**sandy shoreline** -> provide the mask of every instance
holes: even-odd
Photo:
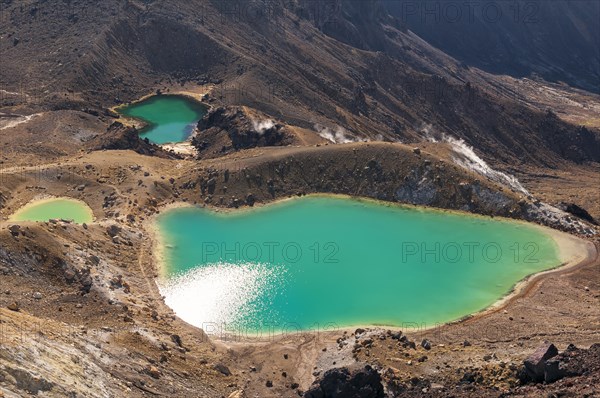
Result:
[[[159,208],[160,214],[171,210],[185,208],[201,208],[220,214],[240,213],[263,210],[270,206],[283,204],[306,197],[324,197],[348,199],[363,203],[368,203],[427,212],[428,211],[446,214],[455,214],[490,220],[498,220],[526,225],[537,229],[551,238],[557,246],[559,255],[560,264],[552,268],[529,275],[516,283],[505,295],[489,306],[482,310],[442,324],[413,328],[402,326],[403,331],[425,331],[454,324],[470,322],[509,307],[513,301],[526,295],[535,284],[547,276],[571,271],[596,259],[598,255],[597,249],[593,243],[561,231],[522,220],[518,220],[504,217],[492,217],[461,211],[410,205],[408,204],[382,201],[376,199],[334,194],[312,194],[301,197],[293,196],[255,205],[254,207],[235,209],[225,209],[212,206],[203,206],[182,202],[175,202],[164,205]],[[167,276],[161,235],[155,215],[144,223],[144,228],[150,232],[156,271],[160,278]],[[290,333],[280,332],[260,332],[262,333],[225,334],[210,334],[211,338],[224,342],[232,339],[238,342],[256,343],[265,341],[265,334],[269,339],[289,337]],[[334,330],[325,331],[317,330],[305,330],[295,331],[291,335],[332,332],[337,333],[346,331],[352,333],[356,328],[389,329],[399,329],[400,326],[377,324],[359,324],[344,326]],[[160,292],[159,279],[155,277],[155,282]]]
[[[147,234],[150,246],[152,248],[152,255],[154,270],[158,274],[158,278],[154,278],[154,281],[160,292],[159,278],[162,278],[166,276],[166,267],[164,259],[164,247],[162,233],[157,225],[158,221],[157,218],[161,216],[164,212],[180,208],[186,208],[197,207],[193,205],[185,202],[174,202],[161,206],[159,209],[159,213],[145,220],[142,224],[142,228],[149,233]]]
[[[143,119],[125,115],[120,112],[120,109],[139,103],[151,98],[160,95],[155,93],[149,93],[131,102],[118,105],[109,109],[120,116],[117,121],[128,127],[132,127],[140,131],[151,125]],[[194,131],[183,141],[177,142],[171,142],[157,145],[166,150],[171,151],[184,156],[193,156],[197,155],[197,150],[192,144],[192,140],[198,133],[198,129],[194,127]],[[201,91],[196,92],[192,91],[177,91],[165,93],[161,93],[160,96],[176,96],[188,98],[206,107],[207,113],[213,106],[202,101],[203,97],[211,92],[215,88],[211,86]]]

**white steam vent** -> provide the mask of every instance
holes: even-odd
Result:
[[[255,131],[261,134],[262,134],[267,130],[271,129],[275,126],[275,122],[274,121],[270,119],[260,121],[252,120],[253,127]]]
[[[468,145],[461,139],[457,139],[450,136],[443,136],[443,140],[450,144],[456,155],[453,159],[456,163],[462,167],[486,177],[493,181],[511,188],[516,191],[526,195],[530,195],[529,193],[514,176],[495,170],[492,168],[474,152],[473,148]]]
[[[470,171],[486,177],[495,182],[508,187],[517,192],[530,196],[530,194],[514,176],[495,170],[491,167],[481,158],[477,155],[472,147],[466,144],[464,140],[455,138],[443,133],[437,133],[431,124],[423,124],[419,130],[425,140],[432,142],[445,142],[449,144],[454,151],[453,161],[460,166]]]
[[[347,130],[340,126],[336,125],[334,129],[331,129],[325,126],[319,124],[315,124],[314,128],[319,135],[324,138],[333,143],[340,144],[355,142],[366,142],[366,139],[359,139],[353,136],[347,132]]]

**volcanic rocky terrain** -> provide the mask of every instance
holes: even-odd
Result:
[[[90,1],[0,0],[0,396],[90,397],[155,396],[200,397],[540,397],[591,397],[600,395],[600,273],[598,223],[600,219],[600,91],[599,84],[600,12],[597,1],[515,1],[519,17],[502,1],[503,18],[492,24],[480,10],[474,10],[474,22],[452,23],[438,10],[438,22],[424,21],[420,2],[381,0],[288,0]],[[525,288],[502,306],[458,322],[428,330],[409,327],[393,330],[370,328],[259,337],[213,336],[182,321],[167,307],[153,279],[158,275],[152,219],[166,207],[184,203],[215,208],[246,208],[307,194],[337,194],[525,220],[568,232],[588,242],[579,265],[532,278]],[[210,108],[187,143],[161,146],[141,138],[132,123],[115,112],[115,107],[155,94],[181,94],[202,101]],[[95,221],[86,226],[59,219],[43,223],[9,223],[8,217],[29,201],[50,196],[83,199],[94,211]]]

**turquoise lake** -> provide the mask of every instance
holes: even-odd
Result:
[[[144,121],[147,125],[140,132],[141,138],[147,138],[152,142],[156,144],[161,144],[182,142],[189,138],[193,132],[198,122],[206,113],[206,106],[185,96],[169,95],[161,95],[151,97],[143,101],[118,109],[119,113],[125,116],[135,118]]]
[[[55,219],[59,219],[72,220],[76,223],[82,224],[85,223],[91,223],[93,220],[93,211],[83,202],[68,198],[54,198],[33,202],[20,209],[10,217],[10,221],[24,221],[43,222]]]
[[[558,245],[538,227],[524,223],[445,212],[381,204],[369,201],[333,197],[309,196],[253,209],[223,213],[199,208],[182,208],[166,211],[158,217],[157,226],[160,233],[163,274],[158,284],[168,303],[183,320],[211,332],[229,330],[251,333],[277,332],[348,327],[360,325],[410,326],[429,327],[455,320],[486,308],[510,292],[513,286],[528,275],[560,265]]]

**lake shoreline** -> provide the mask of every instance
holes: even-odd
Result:
[[[456,210],[450,210],[382,201],[374,199],[334,194],[310,194],[302,197],[318,197],[348,199],[361,203],[379,204],[387,207],[391,207],[428,212],[463,215],[490,220],[496,219],[533,227],[552,239],[556,245],[561,263],[555,267],[528,275],[516,282],[509,292],[490,305],[482,309],[456,319],[439,324],[415,328],[416,331],[424,331],[478,319],[506,308],[516,299],[526,294],[532,284],[546,276],[570,271],[587,263],[597,255],[594,244],[569,234],[543,226],[525,221],[502,217],[493,217]],[[261,204],[255,207],[239,209],[224,209],[211,206],[200,206],[182,202],[174,202],[160,207],[160,215],[172,210],[184,208],[198,208],[225,216],[249,212],[258,211],[267,207],[289,203],[301,197],[289,197]],[[154,237],[154,257],[157,270],[161,278],[166,276],[166,267],[161,250],[165,248],[160,243],[162,239],[155,216],[148,221],[148,227]],[[354,324],[335,329],[336,332],[344,331],[350,332],[357,328],[397,329],[401,327],[408,332],[411,328],[403,326],[398,326],[382,324]],[[258,333],[244,333],[242,337],[233,333],[244,341],[253,342],[260,341],[266,332]],[[231,335],[227,334],[223,337],[218,334],[211,334],[212,338],[219,340],[230,340]],[[269,333],[269,338],[286,336],[290,334],[283,332]],[[300,334],[316,332],[315,330],[308,329],[295,331]],[[155,279],[157,286],[160,290],[159,280]],[[586,255],[575,255],[582,252]]]
[[[111,111],[119,115],[118,121],[126,126],[138,129],[138,134],[142,139],[146,138],[155,144],[162,147],[171,147],[178,148],[178,144],[191,143],[192,138],[197,134],[197,122],[212,108],[201,100],[203,96],[199,98],[191,92],[176,92],[174,93],[158,93],[146,95],[132,102],[121,104],[112,108]],[[165,121],[158,122],[151,117],[150,118],[140,115],[142,114],[134,115],[128,113],[137,107],[142,106],[150,107],[157,104],[160,100],[179,100],[185,102],[185,106],[189,112],[195,114],[197,118],[191,118],[186,128],[191,128],[190,132],[185,134],[185,138],[171,141],[165,141],[162,138],[159,143],[153,135],[159,134],[155,129],[160,129],[161,124]],[[168,114],[175,113],[171,110],[166,112],[157,112],[158,114],[163,113]],[[168,125],[175,120],[167,120]],[[176,120],[179,122],[184,123],[182,120]]]
[[[85,208],[90,221],[86,221],[85,223],[90,223],[95,222],[96,218],[92,209],[85,201],[65,196],[59,197],[48,195],[42,195],[38,198],[34,198],[27,203],[19,208],[13,213],[8,217],[7,222],[27,222],[27,220],[17,220],[18,216],[30,210],[34,207],[40,206],[51,203],[57,201],[66,201],[74,203],[78,205],[83,205]]]

